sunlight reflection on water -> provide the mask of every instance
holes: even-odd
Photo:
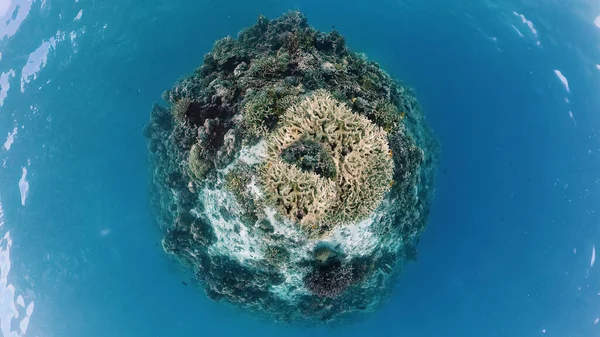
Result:
[[[0,241],[0,330],[4,337],[11,337],[24,336],[27,330],[30,319],[34,311],[34,302],[30,301],[26,306],[26,301],[22,295],[17,295],[18,291],[12,283],[9,283],[8,278],[11,268],[10,250],[13,243],[10,235],[10,231],[6,231]],[[0,205],[0,231],[4,231],[4,216],[1,202]],[[18,324],[12,322],[16,320]],[[18,329],[14,328],[18,325]]]

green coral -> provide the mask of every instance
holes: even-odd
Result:
[[[237,50],[236,45],[236,41],[230,36],[217,40],[214,44],[211,53],[214,60],[219,66],[224,66],[228,62],[229,62],[236,57]]]
[[[284,114],[289,107],[297,103],[298,100],[296,96],[297,92],[290,88],[285,88],[279,91],[272,88],[268,88],[257,93],[249,94],[250,98],[246,102],[243,107],[244,125],[249,133],[256,137],[263,137],[268,135],[273,129],[279,120],[280,116]]]
[[[300,30],[286,34],[284,38],[283,45],[287,49],[289,53],[293,54],[302,51],[311,51],[314,47],[316,40],[316,33],[314,30],[306,29],[300,29]]]
[[[382,127],[386,132],[390,132],[396,129],[400,124],[403,118],[403,113],[400,113],[395,105],[388,101],[381,101],[376,104],[374,108],[368,117],[376,124]]]
[[[244,122],[250,134],[259,137],[266,136],[270,130],[277,122],[277,113],[273,99],[267,92],[262,91],[257,94],[252,96],[245,104],[243,110]]]
[[[280,116],[284,114],[287,109],[296,104],[299,102],[299,97],[298,99],[297,94],[299,93],[294,90],[288,90],[284,92],[283,97],[277,98],[275,101],[275,111],[278,116]]]
[[[199,181],[203,179],[210,168],[210,164],[203,159],[202,152],[202,147],[198,144],[194,144],[191,149],[188,158],[188,166],[191,177],[195,180]]]
[[[267,192],[267,199],[291,220],[298,222],[303,229],[321,234],[336,225],[360,220],[369,215],[379,204],[390,187],[394,168],[387,141],[387,133],[364,117],[355,114],[344,104],[332,98],[328,92],[319,90],[299,103],[289,108],[284,115],[280,127],[268,137],[267,160],[260,173],[260,179]],[[307,140],[319,144],[333,162],[336,174],[332,177],[323,176],[324,172],[306,171],[297,165],[286,162],[282,157],[287,149],[298,142]]]
[[[284,74],[288,69],[288,64],[290,60],[290,57],[288,53],[282,53],[275,56],[273,55],[265,56],[255,59],[250,65],[249,71],[252,76],[264,78],[270,78],[278,76]]]

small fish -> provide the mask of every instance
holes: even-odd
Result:
[[[358,99],[355,97],[353,97],[351,100],[352,104],[353,103]]]
[[[388,153],[391,158],[393,155],[393,151],[391,149],[387,151],[389,152]]]
[[[187,283],[183,281],[180,282],[185,286],[187,286]]]
[[[403,119],[405,115],[405,112],[402,112],[401,115],[401,119]]]
[[[394,180],[392,180],[389,185],[389,187],[392,187],[394,184]]]

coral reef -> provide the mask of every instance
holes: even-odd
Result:
[[[364,117],[354,113],[343,103],[338,102],[323,90],[318,90],[300,102],[290,107],[283,116],[280,127],[267,138],[268,156],[260,176],[262,184],[265,188],[268,200],[290,219],[309,229],[316,229],[321,236],[335,225],[361,220],[375,210],[390,187],[392,179],[393,163],[388,145],[386,132]],[[283,152],[290,149],[298,150],[298,142],[306,143],[311,142],[321,147],[325,163],[330,162],[328,167],[323,168],[332,176],[328,177],[316,171],[307,173],[304,163],[305,156],[300,156],[300,165],[290,164],[281,159]]]
[[[301,12],[290,12],[272,20],[260,16],[256,24],[241,31],[236,38],[228,37],[218,40],[195,72],[179,81],[162,95],[167,108],[156,105],[152,108],[150,122],[144,129],[150,155],[152,207],[163,235],[162,248],[191,271],[210,299],[233,303],[253,313],[279,321],[309,324],[339,322],[375,311],[387,297],[404,264],[416,259],[418,238],[426,225],[433,192],[437,145],[412,91],[392,78],[374,62],[348,48],[343,37],[336,31],[325,33],[310,27]]]

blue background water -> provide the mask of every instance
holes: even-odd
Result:
[[[196,1],[139,0],[129,1],[0,0],[0,146],[0,213],[4,213],[0,244],[0,336],[212,336],[595,336],[600,328],[600,274],[595,263],[595,244],[600,243],[600,118],[600,29],[593,22],[600,13],[600,3],[581,1],[355,1]],[[290,9],[304,10],[311,24],[323,30],[338,29],[355,51],[362,51],[414,87],[443,148],[436,197],[428,228],[419,245],[419,261],[407,268],[388,304],[379,312],[350,327],[292,328],[258,321],[226,306],[210,302],[201,292],[180,283],[186,279],[160,249],[158,229],[154,227],[147,201],[146,145],[141,133],[153,102],[181,76],[197,67],[214,40],[254,23],[259,13],[273,18]],[[568,91],[555,71],[568,78]]]

